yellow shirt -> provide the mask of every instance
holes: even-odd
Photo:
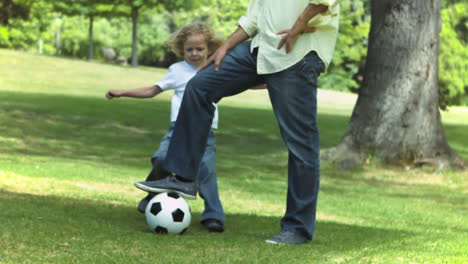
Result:
[[[287,1],[281,0],[250,0],[246,15],[240,18],[238,25],[252,38],[252,50],[258,46],[257,70],[258,74],[268,74],[278,72],[287,69],[298,62],[311,51],[316,51],[319,56],[328,68],[335,46],[338,32],[339,18],[339,2],[342,0],[291,0]],[[328,11],[311,19],[308,25],[317,29],[314,33],[304,33],[297,38],[291,51],[287,54],[285,50],[285,44],[279,51],[277,47],[283,35],[276,35],[280,31],[291,28],[308,4],[322,4],[328,6]]]

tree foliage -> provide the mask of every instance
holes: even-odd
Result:
[[[439,69],[439,103],[443,109],[448,105],[455,104],[462,104],[465,99],[468,103],[466,97],[468,90],[468,9],[467,4],[457,3],[442,10],[442,29],[440,35],[440,49],[439,56],[440,60]]]
[[[127,13],[131,18],[132,28],[132,43],[131,66],[138,66],[138,23],[140,14],[140,10],[145,8],[150,9],[152,8],[156,10],[166,9],[167,10],[185,9],[189,9],[193,8],[204,1],[186,0],[119,0],[113,2],[118,8],[120,10]]]
[[[99,51],[101,47],[112,47],[121,55],[134,58],[144,65],[167,66],[173,56],[164,44],[169,35],[182,25],[196,21],[204,21],[212,25],[216,32],[225,38],[237,28],[237,21],[246,11],[248,0],[95,0],[4,0],[0,5],[0,18],[8,17],[8,25],[0,24],[0,47],[30,50],[37,50],[38,42],[43,38],[44,52],[55,54],[54,45],[56,31],[61,27],[61,54],[82,58],[89,57],[90,35],[93,37],[92,46],[96,58],[100,57]],[[363,69],[366,56],[370,23],[369,0],[349,0],[342,2],[340,32],[332,63],[327,72],[319,80],[320,87],[326,89],[357,92],[363,79]],[[463,104],[468,105],[467,90],[467,68],[468,2],[460,0],[443,0],[442,5],[442,30],[440,34],[440,73],[439,77],[440,105]],[[23,11],[13,12],[11,3],[23,6]],[[94,23],[92,35],[90,31],[90,16]],[[137,15],[132,22],[132,15]]]
[[[29,18],[30,11],[32,6],[34,2],[34,0],[4,0],[0,1],[0,24],[4,25],[4,26],[9,24],[10,20],[14,18],[27,19]]]
[[[39,40],[45,39],[49,39],[50,36],[48,30],[53,20],[53,15],[49,12],[44,12],[44,10],[51,10],[50,4],[43,2],[38,2],[29,7],[27,18],[23,17],[10,18],[7,26],[0,26],[0,47],[5,47],[10,48],[27,50],[32,48],[36,50],[39,44]],[[46,43],[43,47],[51,52],[54,48]]]
[[[341,7],[340,27],[340,31],[335,52],[333,56],[333,60],[328,70],[328,73],[321,76],[319,80],[319,87],[330,90],[347,91],[356,91],[359,87],[363,79],[362,72],[364,65],[367,49],[367,41],[370,25],[370,16],[367,10],[366,1],[358,0],[352,1],[344,1]]]
[[[92,0],[63,0],[61,1],[53,1],[53,6],[55,11],[68,16],[83,16],[88,18],[88,59],[91,60],[94,58],[94,30],[93,32],[95,18],[99,16],[101,17],[112,16],[118,16],[123,14],[118,9],[114,8],[113,4],[107,0],[102,0],[98,1]]]
[[[54,10],[64,15],[71,16],[83,16],[87,17],[92,16],[110,16],[123,15],[114,8],[114,6],[111,1],[105,0],[95,1],[97,0],[63,0],[59,1],[52,1],[54,8]]]

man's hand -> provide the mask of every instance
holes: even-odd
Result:
[[[222,61],[228,52],[238,44],[248,39],[249,37],[245,31],[239,26],[235,32],[229,36],[227,40],[221,45],[221,47],[216,50],[213,55],[209,57],[207,61],[199,68],[198,72],[199,72],[207,67],[211,64],[214,63],[214,70],[217,71],[220,69],[220,65]]]
[[[217,71],[219,70],[222,59],[223,60],[227,53],[227,49],[222,46],[215,51],[213,55],[209,57],[205,63],[198,69],[198,73],[199,72],[207,67],[213,63],[214,63],[214,70]]]
[[[307,33],[312,33],[316,31],[316,28],[305,25],[305,28],[299,28],[295,25],[292,29],[283,30],[277,33],[277,35],[281,35],[285,34],[278,44],[278,50],[282,48],[285,43],[286,45],[286,53],[289,53],[292,49],[295,41],[300,34]]]
[[[316,28],[310,27],[308,26],[308,22],[317,15],[324,12],[328,10],[328,6],[320,4],[320,5],[309,4],[301,14],[300,14],[292,28],[280,31],[276,35],[281,35],[285,34],[279,43],[277,48],[280,49],[286,44],[286,53],[288,53],[292,50],[295,41],[300,34],[307,33],[311,33],[316,31]]]

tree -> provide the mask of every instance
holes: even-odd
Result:
[[[52,16],[51,13],[51,6],[47,3],[43,1],[34,1],[15,0],[11,1],[4,1],[0,3],[0,20],[3,20],[0,24],[0,46],[10,48],[25,49],[25,50],[33,48],[35,49],[39,46],[39,51],[41,54],[45,45],[48,49],[50,45],[44,44],[43,38],[46,31],[50,24]],[[8,23],[3,27],[2,23]]]
[[[434,164],[440,167],[453,166],[463,167],[464,163],[448,145],[441,122],[438,101],[438,52],[440,25],[440,0],[371,0],[371,25],[367,58],[364,73],[364,78],[348,129],[338,145],[324,154],[324,158],[336,160],[341,167],[346,168],[363,161],[371,154],[386,163],[412,165]]]
[[[181,8],[190,9],[200,5],[205,1],[185,0],[121,0],[119,1],[115,1],[116,5],[119,5],[119,10],[122,10],[122,7],[126,7],[131,18],[132,22],[132,44],[131,65],[134,67],[138,66],[138,21],[141,8],[163,8],[167,10],[173,10]]]
[[[70,16],[81,15],[86,17],[89,19],[88,36],[89,49],[88,59],[91,60],[94,58],[94,52],[93,29],[93,25],[95,17],[99,16],[124,15],[125,13],[112,5],[112,1],[106,0],[102,0],[98,1],[94,0],[62,0],[60,1],[54,1],[54,9],[59,12],[65,15]]]
[[[14,18],[28,19],[32,4],[34,3],[34,0],[3,0],[1,1],[0,2],[0,24],[7,25],[9,24],[9,19]]]

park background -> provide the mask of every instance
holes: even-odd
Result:
[[[0,205],[0,263],[346,263],[467,263],[467,171],[405,166],[389,167],[376,162],[371,155],[365,164],[345,172],[328,162],[322,162],[322,186],[319,200],[317,238],[305,247],[271,247],[262,241],[279,231],[278,222],[284,211],[287,153],[283,145],[265,91],[252,91],[220,102],[220,128],[217,133],[219,186],[227,217],[227,231],[222,235],[206,233],[197,221],[203,206],[201,199],[191,203],[194,218],[187,234],[180,236],[158,236],[147,230],[143,217],[136,212],[136,203],[143,195],[130,184],[145,177],[150,165],[148,159],[169,126],[170,93],[151,100],[104,100],[106,90],[141,87],[153,83],[165,74],[167,65],[177,59],[163,44],[168,36],[180,26],[195,19],[210,23],[220,35],[226,36],[235,30],[237,20],[245,11],[247,1],[172,1],[163,6],[164,1],[122,1],[118,9],[109,9],[109,2],[87,1],[2,1],[0,20]],[[355,0],[343,3],[339,38],[332,67],[321,77],[319,96],[319,124],[323,151],[336,145],[346,129],[362,81],[370,22],[369,3]],[[468,158],[467,81],[467,3],[462,1],[442,1],[442,27],[440,43],[439,94],[443,125],[450,145],[464,160]],[[131,3],[139,4],[137,68],[132,58],[132,32]],[[123,66],[104,60],[100,48],[114,48],[118,54],[127,58],[129,65]],[[89,29],[91,13],[93,17],[93,45],[90,53]],[[18,4],[9,11],[7,3]]]
[[[102,48],[113,48],[117,55],[122,56],[135,66],[140,65],[167,67],[177,60],[165,44],[170,34],[182,25],[195,21],[203,21],[209,23],[221,37],[226,37],[236,29],[238,20],[245,12],[248,1],[222,0],[196,0],[173,1],[149,0],[107,1],[69,0],[65,1],[29,0],[4,0],[0,19],[9,23],[0,23],[0,47],[44,54],[95,60],[103,60]],[[468,2],[458,0],[442,0],[441,4],[442,28],[440,35],[439,96],[442,109],[449,105],[468,105],[468,80],[468,51],[465,46],[468,41]],[[342,3],[342,16],[340,24],[340,33],[332,65],[327,74],[320,78],[320,88],[329,90],[357,92],[363,79],[363,71],[367,49],[370,20],[370,2],[363,0],[353,0]],[[132,57],[132,45],[136,45],[135,54],[135,61],[131,61]],[[134,23],[137,27],[136,35],[132,36]]]

